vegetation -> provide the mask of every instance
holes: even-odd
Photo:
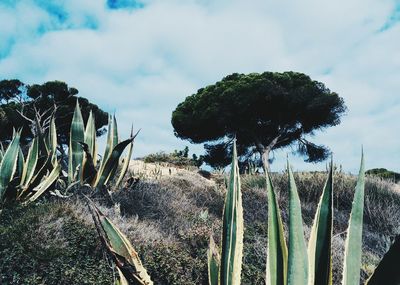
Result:
[[[268,166],[271,151],[289,146],[297,146],[298,153],[306,156],[306,161],[311,162],[321,161],[327,158],[329,151],[325,146],[318,146],[308,140],[307,135],[313,135],[316,131],[340,124],[340,119],[346,109],[342,98],[335,93],[330,91],[323,83],[315,81],[305,74],[293,72],[265,72],[260,74],[256,73],[246,74],[232,74],[213,85],[200,89],[197,93],[186,98],[184,102],[180,103],[172,114],[172,123],[177,137],[187,139],[194,143],[215,142],[204,146],[208,152],[205,157],[205,163],[215,164],[214,155],[218,154],[223,158],[216,160],[228,164],[229,160],[223,157],[231,157],[230,146],[234,137],[237,139],[238,153],[242,160],[262,160],[264,165]]]
[[[90,111],[96,118],[96,134],[101,135],[104,131],[103,126],[107,125],[108,114],[102,110],[96,105],[81,97],[77,97],[78,91],[76,88],[70,87],[65,83],[60,81],[50,81],[40,85],[38,84],[28,85],[18,80],[4,80],[0,81],[0,128],[2,131],[0,134],[0,142],[7,142],[12,138],[13,132],[13,128],[22,130],[21,137],[23,146],[28,143],[41,132],[44,133],[49,126],[50,120],[54,116],[57,127],[57,141],[59,145],[58,151],[66,158],[64,151],[65,147],[69,144],[70,130],[72,118],[77,99],[81,107],[84,121],[87,121]]]
[[[300,200],[292,171],[288,164],[289,192],[289,223],[288,246],[286,244],[281,214],[268,172],[266,174],[266,182],[269,202],[268,213],[268,239],[266,283],[275,285],[294,284],[325,284],[329,285],[333,283],[332,270],[333,200],[333,164],[331,164],[328,179],[322,192],[311,231],[309,240],[308,251],[305,242]],[[241,278],[243,247],[243,213],[240,181],[235,142],[234,143],[230,180],[225,200],[222,229],[222,248],[220,253],[211,237],[208,255],[208,279],[210,285],[226,284],[239,285]],[[365,177],[364,162],[362,157],[361,165],[348,225],[343,264],[342,285],[359,284],[362,262],[362,235],[365,188]],[[365,284],[396,284],[400,280],[400,276],[394,269],[394,264],[400,260],[400,256],[396,251],[399,246],[400,239],[398,238],[383,258],[377,269],[370,277]],[[120,282],[124,284],[152,284],[146,272],[145,278],[133,278],[130,282],[120,270]],[[119,234],[109,234],[110,244],[118,244],[121,238]],[[132,272],[145,272],[140,261],[133,266]],[[137,260],[137,254],[128,242],[132,258]],[[99,213],[93,216],[97,228],[99,228]],[[115,262],[119,269],[121,264],[126,267],[126,262]],[[113,232],[118,231],[115,226],[111,224]],[[99,229],[100,235],[104,241],[104,236]],[[127,240],[122,234],[122,240]]]
[[[108,285],[112,283],[112,271],[107,260],[103,258],[102,250],[99,246],[97,235],[93,227],[88,225],[83,226],[82,217],[77,215],[73,208],[61,203],[54,202],[35,205],[11,207],[4,208],[0,217],[0,264],[0,284],[6,284],[35,285],[39,284],[56,285],[91,284]]]
[[[397,173],[393,171],[388,170],[384,168],[374,168],[376,169],[371,169],[366,171],[366,174],[382,178],[383,179],[391,180],[392,181],[396,183],[400,181],[400,173]]]
[[[98,207],[127,238],[133,244],[154,284],[208,284],[207,269],[207,254],[209,238],[212,232],[216,245],[221,243],[222,215],[225,195],[224,176],[214,174],[213,180],[207,180],[193,172],[184,171],[172,176],[167,175],[157,180],[141,180],[131,188],[114,190],[112,197],[115,204],[110,204],[100,197],[92,197]],[[111,284],[113,275],[106,258],[101,253],[102,248],[84,199],[78,194],[68,199],[46,196],[25,207],[6,207],[0,219],[0,251],[7,253],[0,256],[0,270],[3,280],[12,280],[14,272],[11,266],[15,266],[19,280],[28,280],[32,274],[43,276],[50,270],[48,263],[52,262],[52,280],[58,279],[61,284],[86,284],[75,280],[87,277],[87,284]],[[400,195],[391,183],[372,177],[366,177],[363,237],[363,249],[361,279],[366,280],[390,245],[400,226]],[[257,175],[241,175],[245,230],[241,284],[265,285],[267,247],[267,218],[268,206],[265,176]],[[356,177],[341,173],[335,173],[333,238],[332,242],[333,284],[340,284],[345,240],[344,232],[348,222]],[[301,202],[306,238],[310,231],[320,195],[326,179],[326,173],[294,173]],[[67,260],[64,256],[65,265],[55,260],[43,259],[37,252],[50,243],[59,248],[59,258],[65,252],[64,243],[59,241],[70,229],[68,223],[73,218],[77,232],[71,232],[69,236],[77,241],[68,243],[70,251],[81,254],[79,258]],[[271,177],[278,202],[282,211],[282,220],[285,230],[288,225],[288,181],[286,173],[272,173]],[[65,275],[63,268],[69,268],[78,275]],[[17,282],[13,284],[41,284],[37,282]],[[38,243],[38,237],[48,242]],[[25,222],[20,222],[23,216],[27,218]],[[59,284],[49,281],[44,284]],[[15,248],[30,249],[22,251]]]
[[[123,285],[140,284],[183,284],[237,285],[241,284],[300,285],[334,284],[353,285],[366,280],[366,284],[399,284],[400,276],[396,267],[400,260],[400,239],[398,235],[400,194],[386,187],[385,191],[375,189],[365,190],[366,182],[363,157],[354,194],[348,191],[348,185],[339,183],[339,191],[333,189],[334,168],[332,164],[322,192],[311,187],[316,177],[302,179],[298,190],[289,164],[285,175],[275,175],[275,179],[286,180],[286,194],[279,185],[275,190],[268,170],[262,177],[253,173],[244,177],[243,196],[236,143],[233,139],[230,179],[225,188],[222,181],[209,181],[189,172],[196,187],[178,176],[176,181],[138,182],[133,184],[131,191],[116,189],[108,199],[104,199],[104,188],[113,180],[117,189],[128,170],[135,136],[132,129],[130,138],[120,142],[115,116],[108,119],[108,132],[105,152],[101,160],[97,161],[96,125],[94,113],[90,112],[86,125],[77,100],[70,127],[67,176],[61,173],[63,167],[57,154],[59,148],[55,115],[51,116],[47,128],[37,132],[30,143],[27,155],[21,149],[21,130],[14,131],[11,141],[5,150],[0,150],[0,248],[4,254],[0,258],[2,284],[109,284],[112,271],[115,284]],[[99,255],[98,243],[93,242],[94,227],[88,222],[88,210],[91,214],[95,227],[111,264]],[[90,186],[87,193],[95,198],[96,202],[82,195],[67,199],[58,189],[63,189],[66,193],[76,184],[77,193],[83,192],[84,185]],[[367,244],[365,254],[362,249],[364,216],[367,233],[374,231],[380,236],[371,238],[376,243],[372,246]],[[378,254],[376,240],[382,241],[382,234],[388,236],[396,234],[397,238],[387,252],[388,239]],[[31,204],[50,189],[55,198],[43,199],[41,204]],[[187,149],[175,153],[175,157],[189,160]],[[96,265],[93,269],[81,270],[80,266],[87,266],[87,262]],[[127,156],[121,161],[121,156],[128,146]],[[338,180],[345,181],[342,173],[338,173]],[[45,238],[42,242],[38,246],[37,237]],[[343,260],[337,258],[338,253],[344,255]],[[83,196],[89,208],[84,207]],[[346,232],[346,241],[340,236]],[[288,209],[282,212],[280,205]],[[132,235],[136,236],[131,244]]]
[[[189,154],[189,149],[190,148],[186,147],[181,151],[176,150],[172,153],[159,152],[147,155],[142,159],[146,163],[164,163],[172,165],[179,167],[200,167],[203,162],[203,157],[197,157],[195,153],[190,159]]]
[[[116,173],[120,169],[116,186],[118,187],[127,172],[132,152],[133,142],[137,134],[133,136],[133,129],[129,139],[119,142],[117,126],[115,117],[110,117],[108,127],[108,138],[104,154],[98,168],[97,163],[96,130],[95,119],[91,111],[85,128],[80,107],[77,100],[71,124],[68,165],[68,177],[63,177],[61,164],[57,157],[57,130],[54,116],[52,117],[46,134],[38,134],[31,142],[27,156],[25,158],[20,146],[21,131],[14,132],[12,141],[4,152],[0,149],[0,204],[11,201],[17,201],[29,203],[34,201],[59,182],[58,186],[67,190],[78,182],[82,185],[86,184],[94,188],[102,190],[109,181],[113,180]],[[130,148],[123,164],[119,160],[128,144]],[[60,185],[69,185],[63,187]]]

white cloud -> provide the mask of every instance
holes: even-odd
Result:
[[[63,80],[79,89],[81,94],[111,112],[116,110],[123,133],[128,134],[131,122],[144,129],[136,145],[136,156],[159,150],[172,150],[188,144],[175,138],[170,123],[171,112],[179,102],[205,85],[214,83],[231,72],[274,71],[295,70],[307,73],[344,97],[349,111],[342,124],[316,136],[314,141],[328,144],[334,152],[338,163],[342,163],[345,169],[354,171],[358,168],[361,144],[365,146],[368,167],[385,167],[400,170],[395,158],[400,158],[400,129],[397,118],[399,113],[398,79],[400,74],[399,25],[379,33],[395,8],[395,1],[356,0],[352,1],[324,1],[310,0],[291,2],[257,0],[253,1],[201,1],[159,0],[147,1],[144,9],[128,10],[108,10],[102,1],[61,1],[63,10],[69,17],[58,23],[44,6],[32,1],[22,1],[13,8],[0,6],[0,37],[5,40],[0,44],[0,56],[7,40],[16,39],[8,55],[0,61],[0,73],[4,78],[17,77],[29,83],[37,83],[55,79]],[[324,164],[310,165],[294,159],[295,167],[299,169],[324,168]],[[279,152],[275,167],[282,168],[283,152]],[[46,33],[37,35],[43,25],[47,29]]]

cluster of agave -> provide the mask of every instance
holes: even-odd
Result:
[[[58,183],[67,189],[78,183],[88,185],[93,188],[102,189],[109,181],[113,180],[119,169],[119,174],[116,183],[116,188],[121,183],[128,169],[133,147],[133,142],[137,134],[133,135],[132,131],[129,139],[119,142],[117,125],[115,116],[109,116],[107,142],[104,154],[99,162],[97,158],[97,149],[95,119],[91,111],[85,127],[80,107],[77,101],[71,124],[68,161],[68,173],[64,177],[61,164],[57,157],[57,132],[54,116],[51,120],[46,133],[40,133],[31,141],[28,152],[25,158],[20,143],[21,131],[16,131],[6,150],[0,149],[0,206],[9,200],[15,200],[26,204],[34,201],[49,189],[55,185],[57,181],[61,182],[66,179],[67,183]],[[121,165],[121,157],[127,146],[128,152]]]
[[[276,196],[269,174],[266,173],[268,200],[268,237],[266,285],[332,285],[332,257],[333,211],[333,170],[332,165],[318,205],[307,249],[304,234],[300,202],[292,171],[288,164],[289,194],[289,226],[288,245],[286,244],[283,225]],[[240,181],[236,150],[236,145],[234,145],[230,179],[224,207],[222,241],[220,251],[211,237],[208,253],[208,272],[210,285],[239,285],[240,281],[242,261],[244,225]],[[115,283],[120,285],[143,284],[153,284],[137,253],[124,235],[96,207],[92,201],[88,202],[97,229],[102,241],[115,263],[119,274]],[[362,235],[365,179],[364,170],[364,162],[363,157],[355,190],[353,203],[347,233],[344,260],[342,285],[355,285],[360,284],[360,275],[362,248]],[[365,284],[370,285],[400,285],[400,240],[398,237]]]

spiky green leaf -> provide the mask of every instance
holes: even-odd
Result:
[[[0,166],[0,203],[2,202],[6,191],[9,184],[12,179],[16,169],[17,161],[19,153],[20,132],[16,132],[10,144],[5,152],[3,159]]]
[[[284,230],[279,207],[271,179],[268,172],[266,172],[266,182],[268,197],[268,242],[267,253],[266,284],[271,285],[284,285],[286,282],[287,264],[288,252],[284,235]]]
[[[223,285],[239,285],[240,283],[242,261],[243,241],[244,228],[243,221],[243,213],[239,169],[237,159],[236,142],[234,142],[233,151],[233,155],[231,169],[229,186],[227,190],[224,209],[223,222],[222,244],[222,248],[220,272],[220,283]]]
[[[309,285],[332,285],[332,257],[331,246],[333,230],[333,164],[331,163],[329,174],[326,182],[318,205],[310,235],[308,247],[309,267]]]
[[[77,171],[82,164],[83,156],[83,151],[79,143],[84,141],[84,125],[82,116],[78,100],[77,101],[71,125],[70,134],[69,150],[68,177],[68,182],[71,183],[76,180]]]
[[[114,148],[109,157],[105,162],[104,167],[100,169],[97,175],[97,178],[93,186],[97,188],[102,188],[109,180],[112,176],[112,174],[118,166],[119,162],[119,160],[124,150],[129,144],[133,142],[138,133],[136,133],[136,135],[120,143],[116,146]]]
[[[34,172],[36,168],[38,160],[38,153],[39,149],[38,144],[38,138],[35,137],[32,141],[31,146],[30,146],[24,167],[20,186],[21,185],[22,187],[26,187],[30,182],[34,174]]]
[[[289,250],[288,255],[288,262],[287,285],[308,285],[308,262],[306,245],[304,235],[303,222],[301,212],[301,205],[292,171],[288,163],[289,189],[289,241],[288,246]]]
[[[61,165],[57,164],[50,173],[50,174],[43,179],[38,186],[33,189],[33,195],[31,195],[27,201],[27,203],[30,203],[34,201],[41,196],[44,192],[48,190],[52,184],[56,181],[60,174],[61,169]]]
[[[84,138],[85,136],[85,138],[84,142],[87,144],[89,153],[93,159],[93,163],[95,167],[96,165],[97,160],[96,158],[97,154],[96,139],[96,132],[95,119],[93,114],[91,110],[89,116],[86,126]]]
[[[121,169],[118,179],[115,185],[116,188],[118,188],[126,174],[128,170],[131,159],[133,147],[133,141],[129,144],[127,156],[124,158],[124,162]],[[133,135],[133,127],[132,125],[131,134],[131,138]]]
[[[89,208],[91,212],[95,225],[100,237],[108,252],[111,256],[115,264],[120,270],[123,276],[128,281],[133,285],[152,285],[153,283],[145,268],[144,268],[138,254],[124,234],[105,216],[100,211],[90,199],[88,199],[89,203]]]
[[[210,236],[210,240],[209,247],[207,254],[208,258],[208,275],[209,285],[219,285],[219,272],[220,260],[221,260],[218,248],[217,247],[212,236]]]
[[[364,161],[364,157],[362,153],[361,164],[355,191],[349,223],[345,245],[344,262],[342,285],[350,285],[359,284],[362,252],[362,237],[363,221],[364,199],[365,178]]]
[[[97,172],[97,171],[95,167],[93,158],[91,152],[90,154],[89,146],[85,143],[80,143],[82,148],[84,152],[84,158],[82,164],[82,168],[80,180],[81,184],[89,183],[91,186],[96,178]]]
[[[52,116],[49,127],[48,134],[48,142],[49,152],[51,152],[53,156],[52,158],[52,162],[55,167],[57,163],[57,133],[55,120],[55,116]]]
[[[109,115],[108,120],[107,134],[107,138],[105,148],[104,154],[100,162],[99,173],[101,173],[102,172],[106,162],[108,159],[113,148],[113,119],[111,115]]]

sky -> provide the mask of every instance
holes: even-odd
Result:
[[[328,146],[333,151],[335,163],[342,166],[345,171],[357,172],[363,145],[367,168],[383,167],[400,172],[400,0],[345,0],[329,1],[313,0],[291,1],[253,0],[142,0],[60,0],[56,1],[38,0],[0,0],[0,79],[17,78],[28,84],[41,83],[52,80],[61,80],[78,89],[79,95],[87,98],[109,112],[116,112],[121,135],[128,137],[131,123],[142,130],[136,141],[134,157],[162,150],[168,152],[188,146],[192,152],[203,153],[202,145],[193,145],[174,136],[170,121],[172,111],[186,97],[234,72],[242,73],[291,70],[306,73],[343,97],[348,108],[348,112],[340,125],[318,133],[310,140]],[[314,170],[325,169],[326,163],[313,164],[305,163],[302,158],[292,154],[291,148],[276,152],[272,170],[283,170],[287,153],[296,170]]]

